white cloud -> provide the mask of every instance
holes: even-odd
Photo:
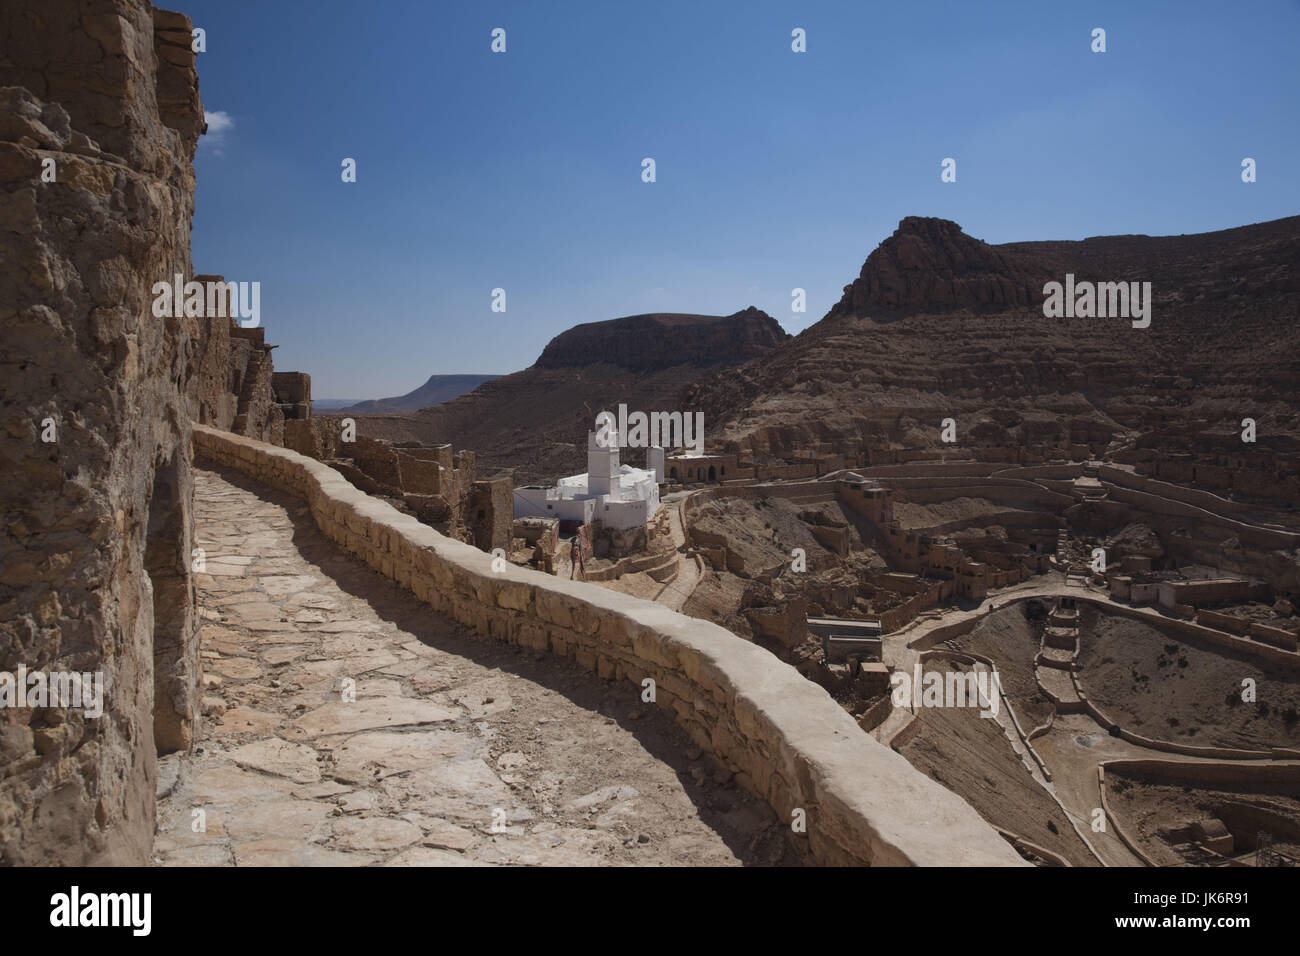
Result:
[[[213,111],[205,111],[205,120],[209,126],[208,134],[220,134],[234,126],[234,119],[226,112],[218,110]]]
[[[211,146],[218,156],[223,154],[220,147],[224,144],[225,136],[236,125],[233,118],[228,112],[217,110],[205,110],[205,120],[207,124],[207,134],[201,139],[200,144]]]

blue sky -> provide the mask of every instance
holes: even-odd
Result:
[[[206,32],[207,50],[199,55],[200,90],[213,132],[200,141],[193,247],[194,270],[262,284],[261,317],[279,369],[311,372],[317,398],[371,398],[404,393],[435,373],[505,373],[529,366],[552,337],[575,324],[652,311],[727,314],[755,304],[795,333],[824,316],[870,252],[907,215],[942,216],[988,242],[1210,231],[1300,213],[1299,2],[1151,3],[600,2],[442,3],[431,0],[172,0]],[[1258,162],[1258,182],[1242,184],[1239,163],[1247,155]],[[344,157],[357,159],[357,183],[340,181]],[[957,182],[939,180],[944,157],[957,159]],[[1107,53],[1089,50],[1094,27],[1106,29]],[[807,53],[791,52],[791,30],[806,30]],[[657,182],[641,182],[642,158],[655,158]],[[492,289],[506,289],[507,312],[491,312]],[[807,312],[791,313],[794,287],[806,289]],[[506,29],[506,53],[489,50],[496,27]]]

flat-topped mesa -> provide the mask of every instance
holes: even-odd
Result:
[[[957,223],[940,218],[908,217],[901,220],[898,229],[867,257],[858,279],[844,288],[843,298],[832,308],[827,317],[844,315],[898,318],[910,313],[931,313],[961,310],[996,311],[1039,306],[1043,300],[1042,285],[1053,278],[1041,265],[1017,254],[1007,252],[966,235]]]
[[[773,318],[761,310],[751,306],[729,316],[660,313],[638,315],[578,325],[553,338],[534,365],[539,368],[572,368],[607,363],[640,372],[683,365],[707,366],[740,363],[774,349],[790,337]]]

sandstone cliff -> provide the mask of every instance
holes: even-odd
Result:
[[[6,780],[0,800],[0,862],[8,864],[142,863],[147,859],[154,830],[156,753],[190,746],[196,699],[189,416],[183,391],[199,320],[152,317],[152,284],[178,273],[190,276],[190,230],[195,185],[192,158],[204,124],[187,17],[153,9],[147,0],[7,0],[0,8],[0,178],[0,320],[6,330],[0,350],[0,452],[4,515],[0,544],[0,670],[102,672],[105,684],[103,717],[68,708],[17,708],[0,715],[0,756]]]

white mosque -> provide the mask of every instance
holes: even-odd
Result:
[[[514,514],[516,518],[543,516],[589,524],[596,521],[609,528],[625,530],[645,525],[658,511],[660,506],[658,482],[664,471],[664,449],[657,446],[648,449],[648,469],[642,469],[620,464],[617,436],[606,446],[597,443],[597,432],[588,432],[588,472],[560,479],[554,487],[530,486],[516,488],[514,494]]]

